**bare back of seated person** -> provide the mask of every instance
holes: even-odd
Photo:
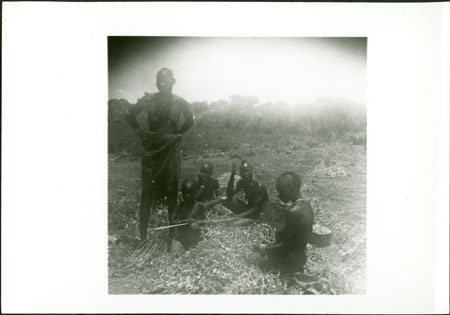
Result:
[[[269,245],[260,244],[256,244],[252,247],[263,256],[258,259],[258,264],[264,269],[277,269],[283,273],[296,272],[298,271],[303,272],[307,257],[306,254],[306,246],[311,236],[314,217],[314,214],[310,203],[302,198],[300,191],[301,185],[301,180],[299,176],[292,172],[287,172],[278,177],[276,185],[280,198],[284,202],[292,202],[292,205],[287,209],[279,209],[281,215],[285,217],[285,225],[277,232],[275,242]]]

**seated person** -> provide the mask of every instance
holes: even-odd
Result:
[[[278,269],[281,273],[304,272],[304,266],[306,262],[306,246],[311,236],[314,217],[313,209],[310,203],[302,198],[300,190],[301,186],[301,179],[296,173],[290,172],[286,172],[279,176],[276,181],[276,188],[280,198],[284,203],[293,202],[289,207],[278,210],[285,218],[285,225],[276,233],[276,240],[272,245],[256,244],[252,248],[263,256],[258,257],[258,263],[263,270],[274,269]]]
[[[260,217],[263,205],[268,199],[266,187],[253,178],[253,167],[248,161],[242,161],[239,168],[241,177],[237,182],[234,188],[234,179],[237,169],[237,165],[233,163],[231,171],[231,174],[227,189],[227,198],[223,203],[223,205],[234,213],[242,218],[234,223],[240,226],[247,226],[257,221]],[[247,202],[244,201],[235,196],[240,190],[244,191]]]
[[[214,200],[220,198],[220,190],[219,181],[213,177],[214,168],[212,163],[206,162],[201,166],[200,173],[198,176],[199,189],[195,197],[195,201],[205,202]]]
[[[231,214],[233,213],[231,211],[221,206],[222,199],[220,197],[220,188],[219,181],[213,177],[214,168],[212,163],[206,162],[201,166],[200,173],[198,176],[198,182],[200,186],[195,198],[199,202],[205,203],[205,209],[212,209],[216,213],[220,215]]]
[[[187,250],[196,245],[201,239],[201,232],[199,224],[196,221],[206,220],[204,204],[195,201],[195,196],[198,189],[198,184],[196,180],[191,178],[189,178],[182,181],[182,196],[183,200],[177,204],[171,218],[170,224],[189,223],[186,225],[177,227],[176,230],[172,230],[169,235],[169,239],[172,240],[171,245],[171,251],[176,251],[183,248]]]

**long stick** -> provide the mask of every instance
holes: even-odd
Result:
[[[228,221],[240,219],[241,218],[237,217],[235,218],[231,218],[214,220],[206,221],[194,221],[192,222],[201,223],[212,223]],[[182,226],[190,224],[191,223],[182,223],[178,224],[159,227],[152,229],[153,231],[167,229],[175,227]]]
[[[152,229],[154,231],[158,230],[167,229],[175,227],[187,225],[189,223],[181,223],[179,224],[171,225],[159,227]]]
[[[229,221],[233,220],[242,219],[239,217],[233,217],[235,218],[220,219],[216,220],[204,221],[199,221],[196,223],[213,223],[218,222]]]

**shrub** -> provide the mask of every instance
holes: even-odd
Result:
[[[182,149],[187,154],[195,154],[216,151],[225,151],[239,147],[240,143],[246,143],[259,144],[282,139],[289,139],[294,135],[307,139],[310,143],[312,138],[318,141],[335,141],[341,139],[348,140],[348,134],[365,134],[366,126],[366,115],[365,108],[354,104],[331,100],[320,100],[314,104],[302,104],[293,106],[280,102],[257,105],[257,98],[246,96],[232,95],[228,101],[223,100],[209,104],[205,102],[195,102],[191,103],[192,110],[195,115],[195,125],[183,136]],[[139,141],[124,119],[125,112],[132,106],[125,100],[109,100],[108,105],[108,153],[128,152],[131,156],[140,156],[143,152]],[[353,144],[365,144],[365,138],[360,137],[350,140]],[[145,119],[142,114],[139,118],[140,124],[146,125]]]

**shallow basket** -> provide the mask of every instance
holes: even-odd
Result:
[[[318,247],[325,247],[330,245],[331,243],[332,235],[332,231],[325,227],[320,225],[321,224],[317,223],[313,225],[313,229],[311,237],[309,243]]]

